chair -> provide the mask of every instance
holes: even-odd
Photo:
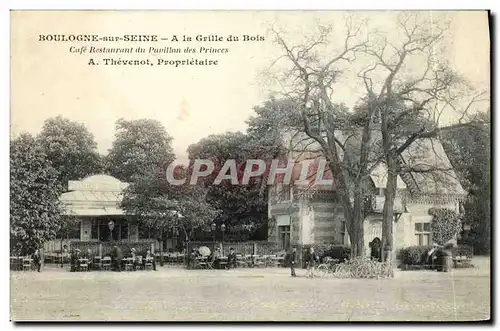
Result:
[[[208,269],[214,269],[214,264],[216,260],[216,258],[215,254],[212,254],[211,256],[207,258],[206,263],[207,270]]]
[[[88,259],[80,259],[79,262],[78,270],[81,271],[88,271],[89,269]]]
[[[24,258],[22,263],[23,271],[28,271],[32,270],[32,260],[29,258]]]
[[[140,270],[144,269],[143,262],[143,257],[141,256],[137,256],[136,265],[136,270]]]
[[[145,260],[145,270],[153,270],[153,258],[150,258]]]
[[[248,267],[248,263],[244,260],[244,258],[241,254],[237,254],[236,257],[236,262],[238,267]]]
[[[100,256],[95,256],[93,260],[94,260],[94,269],[102,270],[102,257]]]
[[[107,271],[111,270],[111,257],[107,256],[103,258],[101,262],[101,270]]]
[[[134,266],[133,261],[131,258],[127,258],[125,262],[125,271],[132,271],[134,270]]]

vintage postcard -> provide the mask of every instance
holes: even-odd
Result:
[[[445,322],[490,320],[491,179],[490,62],[490,16],[485,11],[14,11],[10,13],[11,118],[10,131],[10,315],[12,321],[220,321]]]

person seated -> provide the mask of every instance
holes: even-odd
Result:
[[[220,267],[220,262],[221,252],[219,247],[216,247],[212,255],[211,262],[215,264],[214,265],[218,270]]]
[[[236,253],[233,248],[230,248],[230,250],[228,256],[228,268],[234,267],[235,269],[237,265],[237,260]]]
[[[152,262],[153,270],[156,271],[156,265],[154,257],[151,253],[150,250],[147,250],[146,254],[142,261],[143,267],[145,270],[146,268],[146,263],[150,262],[151,264]]]
[[[84,258],[86,258],[88,262],[88,271],[92,270],[93,258],[92,253],[90,249],[89,248],[84,256]]]

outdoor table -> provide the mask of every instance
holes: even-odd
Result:
[[[219,267],[221,268],[225,268],[227,266],[228,262],[228,257],[226,256],[221,256],[217,258],[217,262]]]
[[[76,271],[79,271],[80,267],[82,264],[86,264],[87,265],[87,269],[88,269],[88,265],[89,261],[87,258],[79,258],[78,261],[78,270]]]
[[[126,257],[128,258],[123,258],[122,261],[122,266],[124,270],[125,270],[127,262],[130,262],[133,266],[134,262],[134,259],[131,257]]]
[[[94,262],[92,266],[92,269],[102,269],[102,257],[100,256],[95,256],[93,260]]]
[[[256,255],[254,258],[254,265],[259,266],[263,265],[265,266],[266,261],[267,260],[262,257]]]
[[[284,261],[284,257],[272,257],[271,259],[274,264],[274,266],[278,266],[282,265]]]
[[[195,260],[197,264],[200,268],[204,268],[206,267],[207,257],[196,257]]]
[[[19,257],[10,257],[10,261],[11,269],[14,270],[21,270],[22,268],[22,259]]]

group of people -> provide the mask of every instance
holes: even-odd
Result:
[[[80,249],[77,248],[71,251],[70,260],[70,271],[73,272],[81,270],[83,265],[85,269],[84,271],[89,271],[94,269],[94,258],[92,253],[89,248],[83,255]],[[138,266],[142,266],[144,269],[148,260],[152,265],[154,270],[156,271],[156,265],[154,257],[148,249],[145,257],[140,259],[137,254],[135,248],[131,248],[130,255],[132,259],[133,266],[133,270],[136,270]],[[112,270],[117,271],[121,271],[122,269],[123,254],[121,249],[115,245],[111,252],[111,260]]]
[[[204,256],[200,252],[200,248],[193,248],[189,256],[188,267],[191,268],[196,268],[198,261]],[[220,268],[221,257],[223,256],[220,247],[216,247],[210,254],[207,258],[209,261],[213,262],[216,268]],[[236,268],[237,264],[237,257],[234,248],[230,248],[229,253],[227,257],[228,258],[227,263],[227,268]]]
[[[307,271],[306,277],[311,278],[315,277],[314,276],[313,272],[315,266],[319,261],[319,256],[314,252],[314,248],[310,247],[306,252],[304,257],[306,265]],[[291,276],[293,277],[297,277],[295,270],[296,265],[297,261],[297,250],[295,246],[292,249],[291,253],[289,254],[288,261],[290,265],[291,269]]]
[[[132,267],[134,271],[140,266],[145,269],[147,262],[151,263],[154,271],[156,271],[156,263],[153,255],[149,249],[144,256],[139,257],[135,248],[131,248],[130,255],[132,263]],[[115,245],[111,252],[111,258],[112,270],[118,272],[122,271],[123,256],[123,252],[119,246]]]
[[[72,272],[79,271],[83,265],[82,263],[86,264],[85,265],[85,271],[88,271],[93,270],[94,262],[94,258],[91,249],[87,249],[85,253],[84,253],[79,249],[77,248],[71,251],[70,260],[70,271]]]

